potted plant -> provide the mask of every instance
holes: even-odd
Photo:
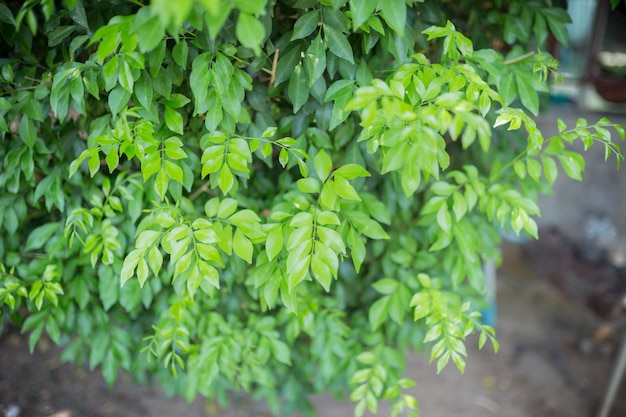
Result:
[[[597,91],[605,100],[616,103],[626,103],[626,53],[603,51],[597,54],[596,59],[596,64],[593,71],[593,83]]]

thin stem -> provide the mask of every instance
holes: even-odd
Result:
[[[521,61],[534,55],[535,53],[536,52],[532,51],[530,52],[529,52],[520,56],[513,58],[504,61],[504,65],[510,65]]]
[[[270,87],[273,83],[274,84],[278,59],[280,51],[280,49],[276,48],[274,55],[271,72],[269,73],[271,74],[269,82]]]
[[[495,173],[490,176],[489,181],[492,182],[496,181],[504,172],[512,166],[518,161],[528,155],[528,150],[524,150],[513,159],[503,166],[501,168],[498,172]]]
[[[207,181],[190,195],[189,198],[190,201],[194,201],[199,195],[205,192],[208,192],[210,188],[210,180],[207,180]]]

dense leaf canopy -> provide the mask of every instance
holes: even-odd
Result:
[[[31,351],[44,333],[64,348],[63,359],[101,367],[104,378],[112,384],[121,368],[141,381],[155,378],[170,391],[191,399],[200,394],[226,403],[229,391],[244,390],[266,401],[277,413],[310,412],[307,395],[326,390],[352,398],[357,417],[387,398],[395,415],[416,413],[417,401],[403,391],[414,383],[403,377],[406,351],[428,349],[439,370],[451,361],[464,371],[467,335],[478,332],[480,347],[490,340],[497,351],[494,330],[480,321],[484,304],[484,261],[499,258],[500,229],[536,236],[537,194],[549,191],[560,170],[580,180],[585,158],[566,146],[576,140],[605,147],[607,157],[623,158],[610,134],[624,137],[624,128],[605,119],[566,126],[559,120],[557,136],[543,137],[534,120],[558,64],[548,51],[548,38],[566,44],[568,15],[551,1],[389,0],[64,0],[29,0],[0,2],[0,133],[0,228],[0,319],[10,319],[29,334]]]

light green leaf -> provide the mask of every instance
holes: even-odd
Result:
[[[310,178],[302,178],[297,181],[296,184],[299,190],[305,193],[312,194],[320,192],[320,184],[318,180],[308,177]]]
[[[162,22],[157,15],[151,14],[149,7],[141,8],[136,14],[134,22],[131,27],[136,34],[139,42],[139,48],[142,53],[150,52],[162,41],[165,34],[165,29]]]
[[[332,162],[330,158],[322,148],[317,154],[314,160],[314,166],[317,174],[321,181],[324,182],[326,181],[329,175],[332,168]]]
[[[449,233],[451,230],[452,223],[452,219],[448,209],[447,205],[443,204],[437,213],[437,222],[441,228],[444,232]]]
[[[349,200],[357,201],[361,201],[361,199],[356,191],[352,185],[344,178],[335,173],[333,174],[335,185],[335,191],[337,195],[341,198]]]
[[[257,55],[260,53],[260,46],[265,36],[265,27],[260,21],[253,16],[247,13],[240,13],[236,27],[236,37],[243,46],[254,50]]]
[[[358,164],[348,164],[340,167],[334,171],[333,175],[337,176],[338,175],[348,180],[351,180],[360,177],[369,177],[370,173],[362,166]]]
[[[265,245],[267,256],[270,261],[274,259],[281,251],[284,243],[283,230],[282,226],[279,224],[275,226],[268,232]]]
[[[224,195],[228,194],[232,189],[234,185],[235,181],[233,174],[228,165],[222,165],[218,178],[218,186]]]
[[[575,152],[571,151],[566,151],[561,154],[558,154],[557,156],[566,174],[571,178],[582,182],[582,172],[585,167],[585,162],[581,155]]]
[[[407,19],[406,0],[384,0],[379,3],[382,9],[382,17],[387,23],[399,36],[403,36]]]
[[[167,105],[165,105],[165,121],[168,128],[169,129],[174,132],[182,135],[184,131],[183,130],[183,117],[179,112]]]
[[[517,89],[519,93],[522,104],[536,116],[539,111],[539,98],[536,90],[533,85],[531,80],[530,75],[522,75],[518,72],[515,77],[517,84]]]
[[[176,44],[172,50],[172,57],[177,64],[184,69],[187,67],[187,60],[189,48],[186,40],[181,40]]]
[[[352,15],[352,21],[353,31],[360,27],[364,23],[373,15],[379,3],[379,0],[349,0],[350,8]]]
[[[234,235],[233,242],[233,250],[235,254],[244,260],[248,263],[252,263],[253,250],[253,246],[249,239],[245,236],[239,228],[237,228]]]
[[[169,183],[169,179],[165,169],[161,168],[158,172],[157,176],[155,180],[155,188],[159,197],[163,200],[167,191]]]
[[[108,104],[111,111],[112,115],[117,115],[127,104],[130,98],[131,94],[128,90],[124,89],[122,86],[118,85],[109,93],[108,100]]]

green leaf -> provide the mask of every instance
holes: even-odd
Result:
[[[541,158],[543,166],[545,176],[549,183],[553,185],[558,175],[558,168],[556,163],[552,157],[545,155],[544,154]]]
[[[279,153],[279,162],[282,167],[285,168],[289,160],[289,156],[288,152],[286,148],[281,148],[280,152]],[[268,148],[270,148],[269,152],[271,153],[271,145],[267,142]]]
[[[521,75],[520,73],[516,73],[517,90],[518,90],[522,104],[536,116],[538,115],[539,109],[539,98],[537,92],[532,83],[532,80],[529,75]]]
[[[353,64],[355,63],[354,60],[352,48],[345,35],[340,31],[329,25],[324,22],[324,39],[326,44],[332,53],[338,57],[343,59]]]
[[[390,302],[391,298],[386,296],[381,298],[375,302],[370,306],[368,314],[369,317],[369,321],[373,331],[376,331],[382,324],[386,319],[389,313]]]
[[[252,263],[253,249],[252,243],[250,241],[242,232],[241,229],[237,228],[234,235],[233,242],[233,250],[235,254],[244,260],[248,263]]]
[[[268,232],[265,245],[266,252],[269,260],[273,260],[282,250],[284,242],[283,229],[281,225],[276,225]]]
[[[566,174],[571,178],[582,182],[582,172],[585,167],[585,162],[581,155],[575,152],[571,151],[566,151],[561,154],[558,154],[557,156]]]
[[[295,183],[300,191],[310,194],[319,193],[321,189],[319,181],[313,178],[304,178],[300,179]]]
[[[310,88],[323,74],[326,68],[326,54],[324,45],[321,38],[321,34],[318,34],[307,50],[304,61],[305,66],[309,75],[309,80],[308,87]]]
[[[176,44],[172,50],[172,57],[177,64],[184,69],[187,67],[187,61],[189,48],[186,40],[181,40]]]
[[[247,13],[240,13],[237,23],[236,30],[236,37],[243,46],[254,50],[257,55],[260,53],[260,46],[265,36],[265,28],[263,24],[253,16]]]
[[[215,216],[221,219],[226,219],[235,213],[237,209],[238,205],[237,200],[230,198],[225,198],[220,201]],[[218,201],[217,199],[212,201]]]
[[[292,362],[291,361],[291,354],[288,345],[281,341],[277,339],[271,339],[271,348],[273,356],[280,362],[286,365],[291,366]]]
[[[45,244],[59,229],[60,223],[58,222],[53,222],[44,224],[36,228],[30,233],[25,245],[24,248],[25,251],[29,251],[42,248]]]
[[[125,89],[121,86],[117,86],[109,93],[108,102],[109,107],[111,111],[112,115],[117,115],[127,104],[130,98],[131,93]]]
[[[76,28],[75,26],[57,26],[55,29],[48,33],[48,46],[53,47],[58,45],[69,37],[70,35]]]
[[[285,53],[280,55],[277,65],[275,76],[275,80],[274,85],[277,86],[285,81],[289,80],[298,63],[300,62],[301,58],[300,53],[301,51],[299,42],[296,42],[296,45]]]
[[[335,189],[336,194],[341,198],[349,200],[357,201],[361,201],[360,197],[352,185],[344,178],[334,173]]]
[[[546,7],[539,10],[545,17],[551,32],[560,43],[565,46],[568,46],[568,33],[566,23],[571,23],[571,19],[568,14],[564,9],[557,7]]]
[[[301,63],[299,63],[294,70],[288,85],[288,96],[292,103],[294,113],[297,113],[307,101],[309,97],[310,91],[307,78]]]
[[[360,27],[373,15],[379,3],[379,0],[349,0],[350,8],[352,15],[352,25],[354,30]]]
[[[162,167],[158,172],[157,176],[154,183],[157,193],[162,200],[164,199],[168,188],[169,183],[169,179],[166,170]]]
[[[144,7],[139,9],[131,26],[133,31],[137,34],[139,49],[142,53],[151,52],[162,41],[165,34],[165,29],[162,22],[157,15],[151,13],[150,8]]]
[[[0,4],[0,22],[6,23],[11,25],[16,26],[16,22],[14,17],[12,13],[9,8],[5,5],[4,4]]]
[[[321,181],[325,182],[329,175],[332,168],[332,162],[330,158],[322,148],[318,153],[314,159],[314,166],[317,174]]]
[[[361,177],[369,177],[370,173],[364,168],[358,164],[348,164],[338,168],[334,171],[333,175],[338,175],[348,180],[350,180]]]
[[[315,279],[320,283],[326,292],[329,292],[333,277],[332,271],[326,263],[322,259],[317,256],[311,256],[311,271]]]
[[[380,2],[382,17],[387,23],[399,36],[403,36],[407,18],[406,4],[405,0],[384,0]]]
[[[305,38],[311,34],[318,27],[318,23],[320,19],[320,14],[318,8],[308,12],[299,17],[294,24],[293,33],[291,37],[291,41]]]
[[[421,183],[421,172],[418,166],[414,163],[409,163],[404,166],[402,170],[401,181],[401,185],[404,192],[407,197],[412,196],[418,189]]]
[[[116,148],[112,148],[109,152],[106,157],[105,160],[109,169],[110,174],[111,173],[116,169],[119,164],[119,157],[118,152]]]
[[[503,100],[505,106],[509,105],[516,99],[518,92],[518,84],[516,83],[515,74],[512,72],[506,72],[502,78],[499,84],[499,92]]]
[[[397,290],[399,286],[399,282],[393,279],[389,278],[384,278],[377,281],[372,285],[377,292],[384,295],[388,295],[392,294]]]
[[[33,147],[37,139],[37,132],[33,121],[26,115],[22,115],[21,119],[19,123],[18,131],[20,138],[29,148]]]
[[[218,178],[218,186],[224,195],[228,194],[231,190],[235,184],[235,180],[231,170],[227,165],[223,165],[220,171]]]
[[[168,128],[172,131],[181,135],[184,133],[183,122],[183,117],[179,112],[167,105],[165,105],[165,121]]]
[[[126,90],[130,93],[134,92],[133,91],[134,83],[134,79],[132,73],[132,69],[126,60],[121,62],[120,69],[118,75],[119,84]]]
[[[389,239],[389,237],[382,227],[377,222],[370,218],[365,214],[361,212],[349,212],[345,213],[349,220],[356,230],[368,237],[372,239]]]
[[[437,222],[441,228],[445,233],[450,233],[452,224],[452,219],[450,214],[446,205],[445,204],[437,211]]]
[[[537,42],[538,46],[542,47],[544,43],[547,38],[548,33],[546,20],[541,14],[536,14],[534,23],[533,28]]]

